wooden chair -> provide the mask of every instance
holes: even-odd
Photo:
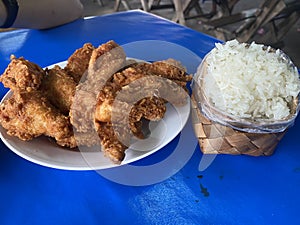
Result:
[[[235,38],[241,42],[247,42],[251,40],[257,33],[259,29],[264,29],[268,32],[262,31],[264,33],[258,42],[264,43],[269,42],[273,40],[274,43],[280,41],[294,23],[298,20],[299,16],[299,1],[297,0],[291,1],[287,3],[283,0],[264,0],[261,5],[257,8],[243,11],[232,15],[226,16],[216,19],[206,21],[202,22],[206,25],[206,28],[213,31],[216,37],[222,40],[229,40]],[[279,20],[283,20],[279,23],[278,22]]]
[[[270,22],[265,25],[264,30],[264,34],[262,35],[258,38],[255,38],[258,40],[262,43],[271,44],[275,46],[276,47],[280,47],[284,46],[283,39],[288,32],[298,20],[300,17],[300,1],[292,1],[286,3],[286,7],[276,16],[270,20]]]

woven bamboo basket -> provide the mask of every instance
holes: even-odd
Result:
[[[194,131],[199,143],[201,151],[205,154],[224,154],[239,155],[241,154],[255,156],[266,155],[264,156],[272,155],[278,143],[282,138],[286,131],[277,133],[253,133],[243,132],[232,128],[227,126],[222,125],[216,122],[210,120],[202,114],[197,105],[193,96],[192,99],[192,112]]]

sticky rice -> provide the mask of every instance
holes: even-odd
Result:
[[[252,119],[264,119],[279,120],[285,118],[290,115],[291,106],[292,102],[296,99],[300,91],[300,82],[297,68],[289,66],[280,56],[280,50],[275,50],[256,43],[247,44],[232,40],[223,44],[217,43],[214,49],[205,58],[207,66],[207,73],[203,78],[203,92],[212,104],[219,110],[236,117]]]

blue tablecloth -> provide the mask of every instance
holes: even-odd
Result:
[[[103,171],[75,171],[54,169],[35,164],[22,158],[8,149],[3,142],[0,142],[0,225],[17,224],[27,225],[54,224],[72,225],[91,224],[243,224],[300,224],[299,210],[300,197],[298,188],[300,187],[300,155],[299,140],[300,124],[299,119],[289,130],[278,146],[274,155],[267,157],[261,157],[218,155],[215,159],[203,158],[193,132],[190,119],[181,134],[159,151],[132,164],[127,172],[122,171],[122,167]],[[144,60],[168,57],[180,58],[182,54],[187,65],[191,56],[193,63],[187,66],[190,73],[195,73],[197,65],[218,40],[180,25],[150,14],[139,11],[129,11],[104,16],[82,19],[69,24],[52,29],[39,31],[23,29],[0,33],[0,73],[2,73],[8,64],[10,55],[22,56],[44,67],[67,59],[72,52],[87,42],[97,46],[109,40],[113,40],[122,45],[130,57],[150,56]],[[169,157],[179,145],[183,161],[178,157],[168,163],[163,172],[156,169],[147,171],[142,177],[137,171],[138,166],[143,171],[147,166],[157,164]],[[152,51],[152,47],[136,48],[136,46],[143,45],[145,40],[162,46]],[[163,43],[173,46],[171,52],[163,48]],[[120,181],[112,179],[117,172],[121,175]],[[1,86],[1,97],[8,91]],[[165,173],[161,180],[155,180],[161,173]],[[148,178],[155,179],[147,184]],[[180,143],[182,139],[187,142]],[[133,167],[134,173],[129,169]]]

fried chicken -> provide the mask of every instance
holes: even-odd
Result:
[[[69,119],[56,110],[43,95],[40,91],[34,90],[30,92],[22,91],[14,91],[12,96],[1,104],[0,109],[0,124],[6,129],[8,134],[19,138],[26,141],[42,135],[54,138],[59,145],[74,148],[76,145]]]
[[[82,137],[86,137],[88,136],[80,133],[91,133],[90,137],[92,137],[91,141],[85,138],[77,141],[83,145],[91,145],[91,143],[98,143],[95,139],[97,137],[96,132],[94,114],[97,97],[98,93],[113,74],[125,65],[126,60],[126,56],[123,49],[117,44],[113,40],[101,45],[97,48],[93,50],[90,58],[89,65],[86,76],[83,82],[79,83],[76,88],[74,99],[72,104],[70,112],[70,116],[71,122],[74,127],[76,135],[76,139]]]
[[[73,77],[66,73],[63,69],[58,66],[54,66],[53,68],[49,69],[46,70],[47,73],[42,82],[41,86],[41,90],[45,95],[49,101],[65,115],[67,116],[69,113],[77,85],[73,78]]]
[[[187,76],[184,69],[171,65],[166,62],[155,62],[153,63],[143,63],[135,64],[125,69],[114,74],[113,79],[107,82],[103,89],[102,89],[98,95],[97,103],[95,111],[95,118],[97,121],[106,122],[110,121],[113,108],[113,103],[118,94],[118,99],[121,101],[135,104],[131,112],[131,118],[140,118],[133,122],[136,122],[143,117],[149,120],[160,120],[164,115],[166,108],[164,103],[168,100],[170,102],[176,104],[181,104],[186,102],[186,94],[181,86],[185,86],[187,81],[191,81],[191,76]],[[143,102],[143,104],[136,104],[139,101]],[[119,107],[114,107],[114,114],[116,110]]]
[[[147,127],[150,121],[158,121],[164,117],[166,110],[166,103],[177,104],[186,104],[186,85],[192,78],[177,60],[169,60],[151,63],[136,63],[131,64],[127,61],[124,50],[114,41],[109,41],[96,48],[90,43],[84,44],[82,48],[75,51],[69,58],[65,69],[58,66],[44,70],[37,65],[22,58],[13,57],[11,62],[0,79],[4,85],[12,90],[12,95],[0,105],[0,124],[6,129],[8,134],[26,141],[42,135],[52,137],[59,145],[72,148],[78,146],[99,146],[105,155],[115,163],[121,163],[125,156],[125,151],[130,146],[133,136],[143,139],[148,135]]]
[[[191,80],[191,76],[187,75],[184,69],[175,64],[178,61],[171,61],[172,65],[167,62],[152,63],[142,63],[134,64],[114,74],[112,78],[108,80],[102,90],[98,93],[97,103],[94,116],[99,125],[98,128],[98,133],[104,147],[104,150],[109,157],[112,157],[115,162],[121,161],[125,154],[124,152],[127,148],[133,135],[139,138],[145,138],[144,132],[142,131],[143,123],[150,121],[157,121],[163,118],[166,111],[166,100],[175,104],[181,104],[186,103],[187,94],[185,90],[186,83]],[[111,156],[109,152],[113,152]]]
[[[122,137],[123,141],[120,141],[121,137],[116,135],[115,130],[111,122],[98,122],[96,125],[96,129],[98,134],[101,141],[102,149],[104,155],[111,159],[114,163],[119,164],[122,162],[125,156],[125,152],[129,145],[129,143],[128,143],[130,139],[129,137]],[[128,134],[128,132],[123,132],[123,134]]]
[[[101,91],[99,92],[94,116],[96,121],[100,123],[101,127],[105,126],[105,122],[119,125],[114,128],[118,130],[108,132],[112,136],[114,141],[110,145],[109,149],[113,149],[113,145],[116,145],[117,152],[121,152],[120,147],[129,146],[129,141],[133,135],[141,139],[145,138],[145,135],[142,129],[144,123],[148,123],[149,120],[154,121],[160,120],[164,115],[166,111],[165,100],[161,98],[150,95],[141,97],[141,99],[134,99],[135,93],[127,93],[124,97],[123,89],[126,93],[126,88],[131,83],[145,76],[144,74],[138,73],[132,68],[130,67],[114,74],[113,79],[109,80]],[[116,133],[127,137],[126,139],[117,141]],[[105,139],[109,137],[105,137],[106,133],[102,134],[103,130],[98,130],[99,136]],[[117,99],[115,98],[121,93],[121,98]]]
[[[6,87],[11,89],[12,90],[24,90],[29,91],[38,89],[45,75],[45,73],[41,67],[34,63],[24,59],[23,57],[17,58],[15,56],[11,56],[11,61],[4,72],[0,78],[0,80],[3,84]]]
[[[150,64],[148,63],[141,63],[133,65],[133,67],[144,72],[149,75],[154,75],[166,78],[171,80],[182,81],[187,82],[192,80],[192,75],[188,75],[183,67],[177,62],[172,59],[168,59],[168,60],[154,62]]]
[[[111,121],[111,116],[113,108],[112,105],[117,95],[121,91],[123,91],[122,100],[120,101],[129,103],[134,104],[134,108],[130,114],[133,117],[140,118],[134,122],[141,119],[145,115],[135,116],[142,113],[146,115],[147,109],[146,111],[147,106],[152,106],[158,101],[157,98],[148,98],[147,104],[142,104],[136,103],[142,99],[137,99],[135,93],[125,92],[128,94],[125,94],[124,90],[128,89],[128,85],[135,81],[138,82],[139,79],[143,78],[147,75],[141,71],[136,70],[135,68],[130,67],[114,74],[113,79],[106,83],[103,89],[99,92],[95,112],[95,118],[97,121],[106,122]],[[159,116],[155,119],[148,117],[151,120],[157,120],[162,118],[164,114],[165,110],[165,106],[159,103],[156,108],[160,111]],[[143,84],[139,83],[138,86],[148,88]],[[151,94],[147,95],[140,97],[143,98],[152,96]],[[116,111],[118,107],[115,107],[114,112]],[[154,112],[152,107],[152,112]],[[158,107],[163,107],[162,109]],[[129,109],[128,113],[131,109]]]
[[[126,65],[126,55],[123,49],[123,48],[113,41],[109,41],[106,43],[101,45],[96,49],[93,51],[90,59],[89,64],[87,76],[87,79],[91,82],[96,83],[93,81],[100,82],[105,82],[110,79],[113,75],[115,73]],[[99,86],[97,83],[97,88],[95,89],[99,90]]]
[[[89,65],[89,63],[92,53],[95,48],[91,43],[85,43],[82,48],[78,49],[68,58],[66,67],[63,69],[67,72],[66,73],[71,75],[76,83],[78,84],[84,74],[87,70]]]
[[[133,65],[132,67],[141,73],[151,76],[156,76],[163,79],[157,79],[156,86],[159,87],[160,95],[164,97],[168,101],[175,105],[182,105],[186,103],[186,92],[188,92],[186,85],[192,80],[192,75],[187,74],[185,68],[177,61],[173,59],[169,59],[167,60],[159,61],[151,63],[152,64],[146,63],[141,63]],[[148,82],[147,86],[154,88],[153,85]]]
[[[53,137],[59,145],[74,148],[76,145],[71,125],[68,117],[64,116],[59,110],[52,105],[40,87],[46,76],[46,72],[37,65],[22,58],[18,58],[12,57],[11,62],[0,79],[6,87],[10,88],[13,94],[5,101],[1,104],[0,113],[0,124],[6,129],[9,135],[16,136],[22,140],[30,140],[35,137],[42,135]]]

